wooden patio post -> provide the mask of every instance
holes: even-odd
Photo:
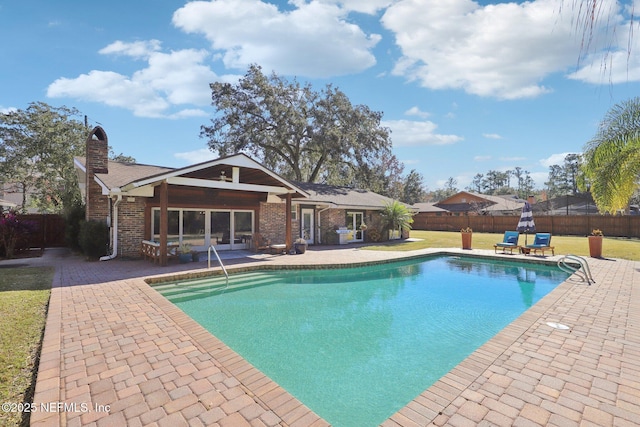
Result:
[[[286,222],[285,230],[286,234],[285,241],[287,252],[292,249],[292,218],[291,214],[292,202],[292,194],[287,192],[286,199],[286,216],[285,214]]]
[[[168,240],[168,184],[166,180],[163,180],[160,186],[160,257],[160,266],[167,266],[168,262],[167,252]]]

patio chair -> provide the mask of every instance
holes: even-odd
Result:
[[[526,245],[525,248],[530,250],[535,254],[541,250],[543,257],[545,250],[551,250],[553,256],[555,255],[553,246],[550,246],[551,237],[551,233],[536,233],[533,244]]]
[[[272,249],[270,248],[271,244],[269,239],[265,238],[259,233],[254,233],[252,239],[254,251],[257,252],[268,250]]]
[[[512,255],[514,249],[519,249],[518,242],[519,236],[519,232],[515,231],[506,231],[504,234],[503,241],[495,244],[494,249],[495,253],[497,253],[497,249],[500,248],[502,249],[503,253],[506,253],[507,248]]]

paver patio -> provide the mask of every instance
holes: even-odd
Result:
[[[58,410],[33,412],[31,425],[92,426],[152,425],[163,426],[198,425],[229,426],[319,426],[328,424],[153,290],[145,281],[146,277],[206,267],[206,263],[158,267],[148,262],[116,260],[105,262],[86,262],[63,251],[52,250],[31,263],[56,265],[56,269],[34,399],[35,405],[62,402]],[[640,425],[640,262],[588,259],[596,282],[591,287],[571,277],[383,424],[387,426],[463,425],[598,425]],[[428,250],[410,253],[368,251],[352,247],[327,250],[310,249],[302,256],[262,256],[226,260],[226,265],[265,264],[337,264],[372,261],[433,252]],[[570,326],[569,330],[552,329],[546,322],[557,322]],[[472,250],[463,253],[492,256],[492,251]],[[519,255],[497,255],[515,260]]]

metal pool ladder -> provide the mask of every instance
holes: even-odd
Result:
[[[587,281],[588,284],[595,283],[595,281],[592,276],[587,261],[582,257],[570,254],[569,254],[562,257],[557,263],[558,267],[562,270],[570,274],[576,273],[583,281]],[[571,261],[579,264],[579,268],[574,265],[570,264]]]
[[[212,248],[217,259],[226,278],[226,282],[225,291],[228,287],[229,281],[229,276],[227,271],[224,265],[221,260],[217,251],[213,245],[210,245],[208,249],[208,267],[210,270],[211,266],[211,252]]]

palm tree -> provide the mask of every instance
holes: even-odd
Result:
[[[636,97],[616,105],[609,111],[600,125],[596,136],[588,142],[585,148],[583,169],[587,179],[591,186],[591,192],[599,210],[603,212],[614,213],[619,210],[626,208],[638,185],[638,180],[640,173],[640,98]]]
[[[413,222],[413,212],[404,204],[397,201],[393,201],[385,205],[381,212],[381,216],[383,217],[384,225],[386,230],[410,230]]]

